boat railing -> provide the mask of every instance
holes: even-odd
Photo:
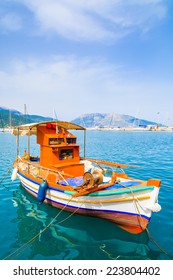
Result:
[[[19,169],[28,174],[34,176],[32,177],[43,179],[47,179],[48,177],[48,175],[53,175],[55,183],[59,181],[59,180],[63,180],[67,185],[69,185],[65,178],[67,174],[64,173],[57,170],[49,169],[51,168],[44,167],[40,165],[40,162],[34,162],[27,160],[23,159],[20,157],[18,157],[17,164]]]

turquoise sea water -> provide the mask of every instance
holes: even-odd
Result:
[[[24,245],[47,226],[57,214],[59,210],[45,204],[39,205],[36,199],[26,192],[21,186],[19,180],[11,181],[11,176],[12,164],[16,156],[16,141],[15,137],[7,133],[0,133],[0,259],[4,259],[8,255],[8,259],[37,260],[107,260],[111,259],[132,260],[163,260],[172,259],[173,251],[173,133],[169,132],[128,132],[106,131],[87,131],[87,142],[86,157],[97,158],[140,166],[140,168],[128,168],[128,175],[143,179],[157,178],[162,180],[162,184],[159,197],[159,202],[163,209],[158,213],[153,213],[148,229],[153,238],[145,232],[141,234],[135,235],[126,232],[109,222],[97,218],[81,216],[76,214],[69,218],[70,213],[66,212],[62,212],[49,228],[45,231],[33,242],[24,247]],[[27,148],[27,140],[20,137],[21,151]],[[38,150],[38,146],[34,143],[36,138],[32,137],[33,146],[32,153],[35,156]],[[82,144],[84,136],[78,133],[78,142]],[[164,252],[159,249],[153,241],[152,238],[154,239]],[[68,219],[62,223],[59,223],[66,218]],[[9,256],[12,252],[17,252],[13,255]],[[81,147],[81,157],[83,151]]]

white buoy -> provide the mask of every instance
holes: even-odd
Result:
[[[153,205],[149,206],[146,207],[146,209],[151,211],[154,212],[159,212],[161,209],[160,203],[159,205],[157,202]]]
[[[18,171],[16,166],[13,170],[11,177],[11,180],[14,181],[16,179],[17,175],[17,171]]]
[[[157,203],[155,203],[152,208],[152,211],[155,212],[159,212],[161,209],[161,205]]]

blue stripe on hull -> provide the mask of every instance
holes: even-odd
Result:
[[[113,210],[109,210],[101,209],[103,210],[95,209],[94,210],[87,208],[80,208],[81,210],[100,212],[108,212],[112,213],[123,214],[131,216],[135,216],[144,218],[149,221],[150,219],[150,218],[144,215],[141,215],[128,212],[118,211]],[[51,205],[51,201],[52,202],[58,205],[58,204],[62,206],[63,208],[66,204],[59,202],[56,201],[52,199],[46,197],[46,199]],[[35,194],[36,198],[38,193],[34,191],[27,186],[22,182],[21,181],[22,186],[27,190],[34,194]],[[18,172],[21,177],[23,177],[29,181],[38,185],[39,185],[39,183],[27,177],[19,172]],[[68,208],[75,209],[79,208],[78,207],[74,206],[68,204]]]

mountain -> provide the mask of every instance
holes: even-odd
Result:
[[[116,113],[110,114],[93,113],[91,114],[84,114],[71,121],[79,125],[83,126],[87,128],[92,128],[96,127],[103,128],[125,127],[133,127],[142,126],[144,127],[148,125],[157,125],[157,123],[142,119],[136,118],[132,116],[121,114],[114,114]]]
[[[37,115],[22,114],[22,113],[14,109],[4,108],[6,107],[0,107],[0,127],[5,128],[3,127],[12,126],[16,126],[22,124],[29,123],[42,122],[46,121],[50,121],[53,119],[49,117],[45,117]]]
[[[136,118],[132,116],[121,114],[92,113],[93,114],[85,114],[78,117],[71,121],[72,122],[85,127],[88,128],[104,128],[125,127],[132,127],[152,125],[157,125],[157,123],[142,119]],[[30,115],[28,114],[26,115],[14,109],[4,108],[6,107],[0,107],[0,127],[14,126],[27,123],[31,123],[48,121],[52,121],[53,119],[49,117],[45,117],[37,115]],[[160,123],[159,126],[163,126]]]

